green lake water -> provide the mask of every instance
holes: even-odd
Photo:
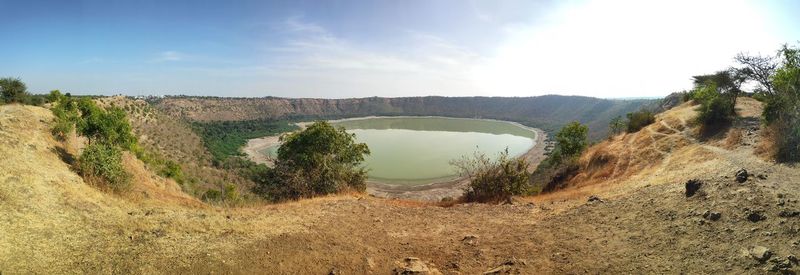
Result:
[[[451,166],[450,161],[465,156],[470,156],[477,150],[495,158],[498,153],[508,148],[510,155],[515,156],[523,154],[534,145],[535,133],[530,130],[509,122],[486,120],[433,117],[393,117],[391,118],[372,118],[342,121],[333,124],[346,128],[348,132],[356,134],[356,141],[366,143],[369,147],[372,154],[365,159],[365,165],[369,172],[369,180],[393,184],[414,185],[427,184],[457,178],[457,171]],[[275,155],[277,147],[267,149],[264,153]]]

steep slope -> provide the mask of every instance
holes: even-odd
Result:
[[[166,113],[175,116],[180,116],[196,121],[270,119],[305,118],[334,118],[379,115],[425,115],[476,118],[487,118],[514,121],[530,126],[552,131],[571,121],[577,120],[589,125],[591,137],[596,139],[606,135],[608,122],[615,116],[622,115],[654,104],[655,100],[611,100],[587,97],[549,95],[545,96],[512,98],[508,97],[432,97],[382,98],[377,97],[345,99],[297,99],[268,97],[264,98],[222,98],[172,97],[159,100],[155,106]]]
[[[96,100],[100,106],[116,106],[126,111],[134,132],[139,140],[139,144],[149,151],[157,153],[159,157],[176,162],[180,165],[184,179],[183,186],[185,191],[197,197],[201,197],[204,192],[210,189],[219,190],[226,184],[234,184],[238,189],[240,194],[250,195],[249,190],[255,183],[232,171],[218,168],[213,166],[211,161],[212,157],[204,145],[202,140],[191,128],[187,123],[179,118],[166,115],[151,106],[146,101],[117,96],[115,97],[105,97]]]
[[[764,161],[751,154],[759,132],[746,133],[736,146],[726,146],[726,139],[699,141],[686,136],[687,144],[655,142],[664,159],[651,165],[637,164],[627,172],[612,172],[605,181],[589,170],[564,190],[544,196],[517,199],[512,205],[466,204],[445,208],[418,203],[353,196],[328,197],[284,204],[241,208],[218,208],[171,199],[169,183],[147,176],[156,182],[148,195],[110,195],[85,184],[61,159],[59,145],[49,135],[50,112],[37,107],[0,106],[0,233],[0,271],[7,273],[226,273],[325,274],[334,271],[344,274],[385,274],[402,264],[403,258],[414,257],[445,274],[473,274],[496,270],[530,274],[553,273],[762,273],[768,269],[798,271],[793,260],[800,244],[800,185],[800,169]],[[614,148],[628,139],[642,150],[656,150],[636,141],[638,133],[608,141],[603,148]],[[704,182],[697,194],[687,198],[684,183],[694,177]],[[662,115],[659,120],[692,115],[691,106],[683,106]],[[734,181],[734,173],[742,167],[757,175],[740,184]],[[620,159],[634,159],[628,154],[641,154],[635,148],[628,153],[606,152]],[[721,213],[719,219],[704,218],[704,211]],[[757,245],[768,249],[772,254],[755,253]],[[753,126],[745,122],[734,125],[751,131]],[[607,162],[596,169],[605,172],[605,166],[622,162]],[[588,195],[600,197],[587,203]],[[659,140],[683,140],[677,137]]]

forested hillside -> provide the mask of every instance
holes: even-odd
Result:
[[[336,118],[379,115],[426,115],[473,118],[487,118],[514,121],[551,132],[569,122],[576,120],[588,125],[590,129],[589,136],[593,139],[603,138],[608,132],[608,123],[613,118],[646,107],[656,106],[657,100],[611,100],[588,97],[547,95],[534,97],[425,97],[381,98],[377,97],[346,99],[294,99],[269,97],[261,98],[170,97],[156,101],[155,106],[170,115],[181,116],[194,121],[252,120],[261,119],[293,119]]]

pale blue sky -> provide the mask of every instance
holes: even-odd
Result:
[[[689,76],[709,72],[733,65],[731,59],[738,51],[772,53],[782,44],[800,41],[800,1],[496,1],[492,0],[362,1],[0,1],[0,76],[20,77],[35,93],[57,89],[78,94],[177,94],[225,96],[342,97],[440,95],[529,96],[547,94],[584,95],[602,97],[638,97],[659,96],[690,87]]]

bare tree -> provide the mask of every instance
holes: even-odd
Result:
[[[737,71],[751,80],[754,80],[760,84],[763,88],[764,92],[770,95],[774,95],[772,84],[770,78],[775,72],[778,66],[777,58],[773,56],[751,55],[740,53],[734,58],[737,62],[745,66],[745,67],[737,69]]]

